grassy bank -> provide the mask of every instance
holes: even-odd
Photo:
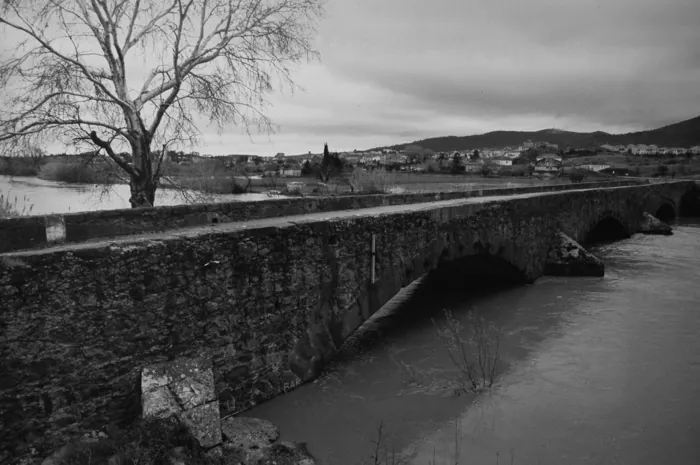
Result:
[[[411,192],[454,191],[509,186],[521,186],[567,184],[572,182],[569,176],[575,172],[583,174],[585,181],[596,181],[615,177],[611,175],[589,171],[578,171],[577,166],[586,164],[607,165],[622,171],[614,174],[647,177],[663,175],[679,177],[700,176],[700,160],[696,158],[678,157],[643,157],[609,153],[593,154],[589,153],[582,156],[568,156],[564,157],[562,174],[558,177],[545,179],[530,175],[527,165],[516,165],[509,167],[496,167],[494,172],[485,177],[480,173],[436,173],[374,170],[368,171],[357,169],[344,171],[325,184],[313,175],[294,177],[260,177],[260,173],[243,173],[240,168],[227,167],[222,159],[205,159],[186,164],[164,161],[161,167],[163,175],[159,188],[179,188],[208,195],[238,194],[277,191],[291,195],[334,195],[367,194],[386,192]],[[0,174],[15,176],[37,176],[42,179],[66,183],[93,184],[125,183],[125,176],[118,168],[99,157],[58,155],[39,159],[0,157]]]
[[[565,167],[571,167],[583,164],[608,165],[612,168],[618,170],[629,171],[632,175],[644,177],[653,177],[663,173],[669,176],[684,177],[700,175],[700,158],[696,157],[676,156],[671,155],[661,156],[642,156],[625,154],[609,153],[601,153],[601,154],[581,156],[571,156],[564,158],[563,163]],[[667,168],[658,168],[663,165]]]
[[[16,195],[13,197],[10,192],[5,193],[0,190],[0,219],[7,218],[11,218],[30,215],[34,205],[27,206],[27,199],[25,196],[23,203],[23,207],[19,208],[19,200]]]
[[[50,161],[41,167],[38,177],[45,180],[75,184],[112,184],[119,181],[118,174],[110,167],[105,164],[90,163],[86,163],[78,161]]]
[[[0,175],[11,176],[25,176],[29,177],[33,176],[37,176],[43,164],[40,160],[18,157],[0,157]]]

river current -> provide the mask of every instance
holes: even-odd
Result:
[[[677,221],[673,237],[636,235],[629,239],[590,248],[607,264],[604,278],[541,278],[531,285],[492,290],[434,293],[418,282],[404,289],[355,335],[317,381],[302,386],[288,394],[259,405],[244,415],[268,419],[279,427],[283,439],[305,442],[320,464],[400,463],[423,464],[559,464],[700,465],[700,221]],[[435,329],[444,323],[444,308],[463,322],[472,311],[503,329],[500,353],[504,363],[491,390],[475,395],[447,388],[455,370]],[[379,441],[380,459],[373,459]]]

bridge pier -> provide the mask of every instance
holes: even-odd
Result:
[[[672,229],[669,225],[652,215],[646,212],[643,213],[643,218],[639,226],[638,232],[643,234],[654,235],[673,235]]]
[[[544,275],[553,276],[589,276],[600,277],[604,276],[604,266],[603,262],[585,249],[579,244],[561,231],[556,234],[556,240],[549,252],[545,266]]]

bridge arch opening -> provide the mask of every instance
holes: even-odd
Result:
[[[693,217],[700,217],[700,191],[696,190],[686,192],[681,198],[679,209],[680,216]]]
[[[584,242],[587,244],[592,244],[604,242],[612,242],[618,240],[629,238],[630,234],[622,223],[612,216],[607,216],[602,219],[586,234]]]
[[[676,214],[675,209],[670,203],[665,203],[660,207],[658,208],[654,215],[658,219],[667,223],[672,221],[676,218]]]
[[[505,259],[496,255],[484,254],[464,256],[450,261],[441,261],[436,268],[425,275],[422,287],[429,291],[435,291],[448,290],[452,291],[475,290],[486,292],[527,283],[527,279],[523,271]]]

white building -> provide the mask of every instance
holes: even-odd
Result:
[[[646,155],[648,152],[647,146],[643,144],[636,145],[632,144],[631,144],[626,147],[626,151],[636,155]]]
[[[558,173],[561,168],[562,158],[556,155],[552,154],[544,154],[537,157],[534,170],[537,173]]]
[[[296,169],[298,170],[281,170],[280,175],[282,177],[300,177],[301,175],[301,170]]]
[[[576,167],[585,170],[598,172],[611,167],[609,166],[611,165],[603,164],[581,164],[583,165],[579,165]]]

